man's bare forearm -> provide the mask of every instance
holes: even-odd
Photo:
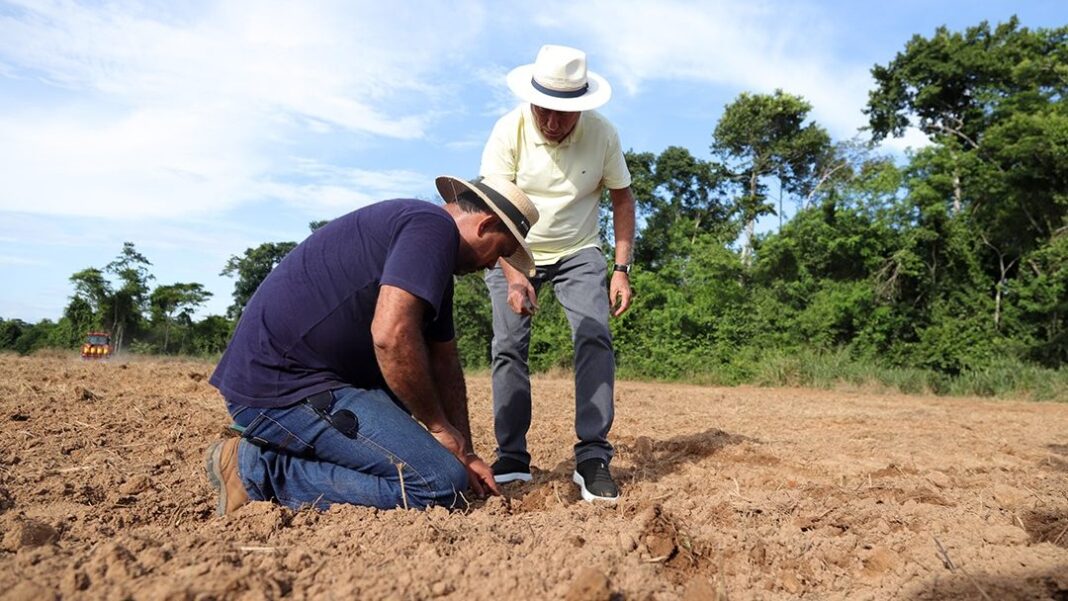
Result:
[[[462,434],[467,442],[466,452],[473,452],[473,444],[470,429],[466,387],[455,341],[429,344],[431,367],[442,408],[448,421]]]
[[[635,232],[635,201],[631,189],[629,187],[610,191],[610,198],[612,203],[613,229],[615,241],[615,262],[621,264],[628,264],[632,261]]]
[[[372,327],[372,333],[377,361],[384,378],[391,391],[400,399],[416,418],[433,431],[445,424],[447,420],[435,388],[427,344],[421,328],[423,308],[422,301],[397,288],[382,286]]]
[[[498,260],[498,264],[502,271],[506,279],[510,283],[521,283],[528,280],[527,275],[523,273],[509,263],[502,259]]]
[[[435,388],[430,378],[430,363],[421,333],[418,333],[420,340],[415,340],[409,335],[402,335],[390,343],[379,345],[377,340],[375,346],[376,356],[384,378],[391,391],[399,398],[418,420],[432,430],[447,420]]]

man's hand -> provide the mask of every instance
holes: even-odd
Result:
[[[624,313],[630,306],[633,295],[629,280],[628,274],[618,271],[614,271],[610,282],[609,297],[613,317],[618,317]]]
[[[492,469],[485,462],[472,452],[467,450],[467,442],[461,433],[450,424],[446,423],[428,427],[428,430],[436,440],[458,459],[465,467],[468,473],[469,485],[478,497],[484,497],[489,492],[496,495],[500,494],[499,490],[493,477]]]
[[[467,446],[467,442],[462,434],[453,426],[446,422],[438,424],[428,425],[427,429],[435,439],[451,453],[463,462]]]
[[[527,275],[523,273],[502,259],[497,262],[508,285],[506,300],[509,306],[516,314],[530,316],[538,311],[536,292]]]
[[[509,282],[507,300],[510,307],[516,314],[530,316],[537,312],[539,308],[537,302],[536,293],[532,284],[525,277],[521,281],[515,282]]]
[[[499,489],[494,478],[492,470],[490,466],[474,453],[468,453],[462,460],[467,471],[470,487],[479,498],[484,498],[487,494],[500,495]]]

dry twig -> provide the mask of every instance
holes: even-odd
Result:
[[[278,547],[262,546],[239,546],[238,550],[245,552],[266,553],[274,553],[280,550]]]
[[[1066,525],[1052,542],[1052,544],[1057,545],[1068,530],[1068,525]]]
[[[944,567],[952,572],[958,570],[963,574],[982,596],[986,601],[992,601],[992,599],[972,576],[962,567],[955,565],[949,556],[948,552],[936,537],[932,537],[938,550],[939,555]]]
[[[462,491],[459,491],[458,494],[465,504],[463,511],[466,515],[471,509],[471,503],[465,496]]]
[[[409,510],[409,506],[406,493],[406,488],[404,480],[403,469],[404,464],[401,462],[396,462],[395,465],[398,471],[402,495],[403,506],[405,510]]]

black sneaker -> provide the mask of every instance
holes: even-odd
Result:
[[[521,481],[526,482],[532,480],[529,465],[518,460],[507,458],[500,458],[491,466],[494,474],[495,483],[501,484],[516,481]]]
[[[615,503],[619,496],[619,489],[613,480],[607,464],[603,459],[587,459],[578,464],[573,475],[573,481],[580,486],[582,499],[588,502],[601,501]]]

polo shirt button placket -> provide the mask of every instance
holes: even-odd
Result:
[[[551,147],[549,151],[552,161],[554,179],[561,179],[565,177],[565,173],[560,167],[561,162],[560,158],[561,148],[558,144],[557,146]]]

